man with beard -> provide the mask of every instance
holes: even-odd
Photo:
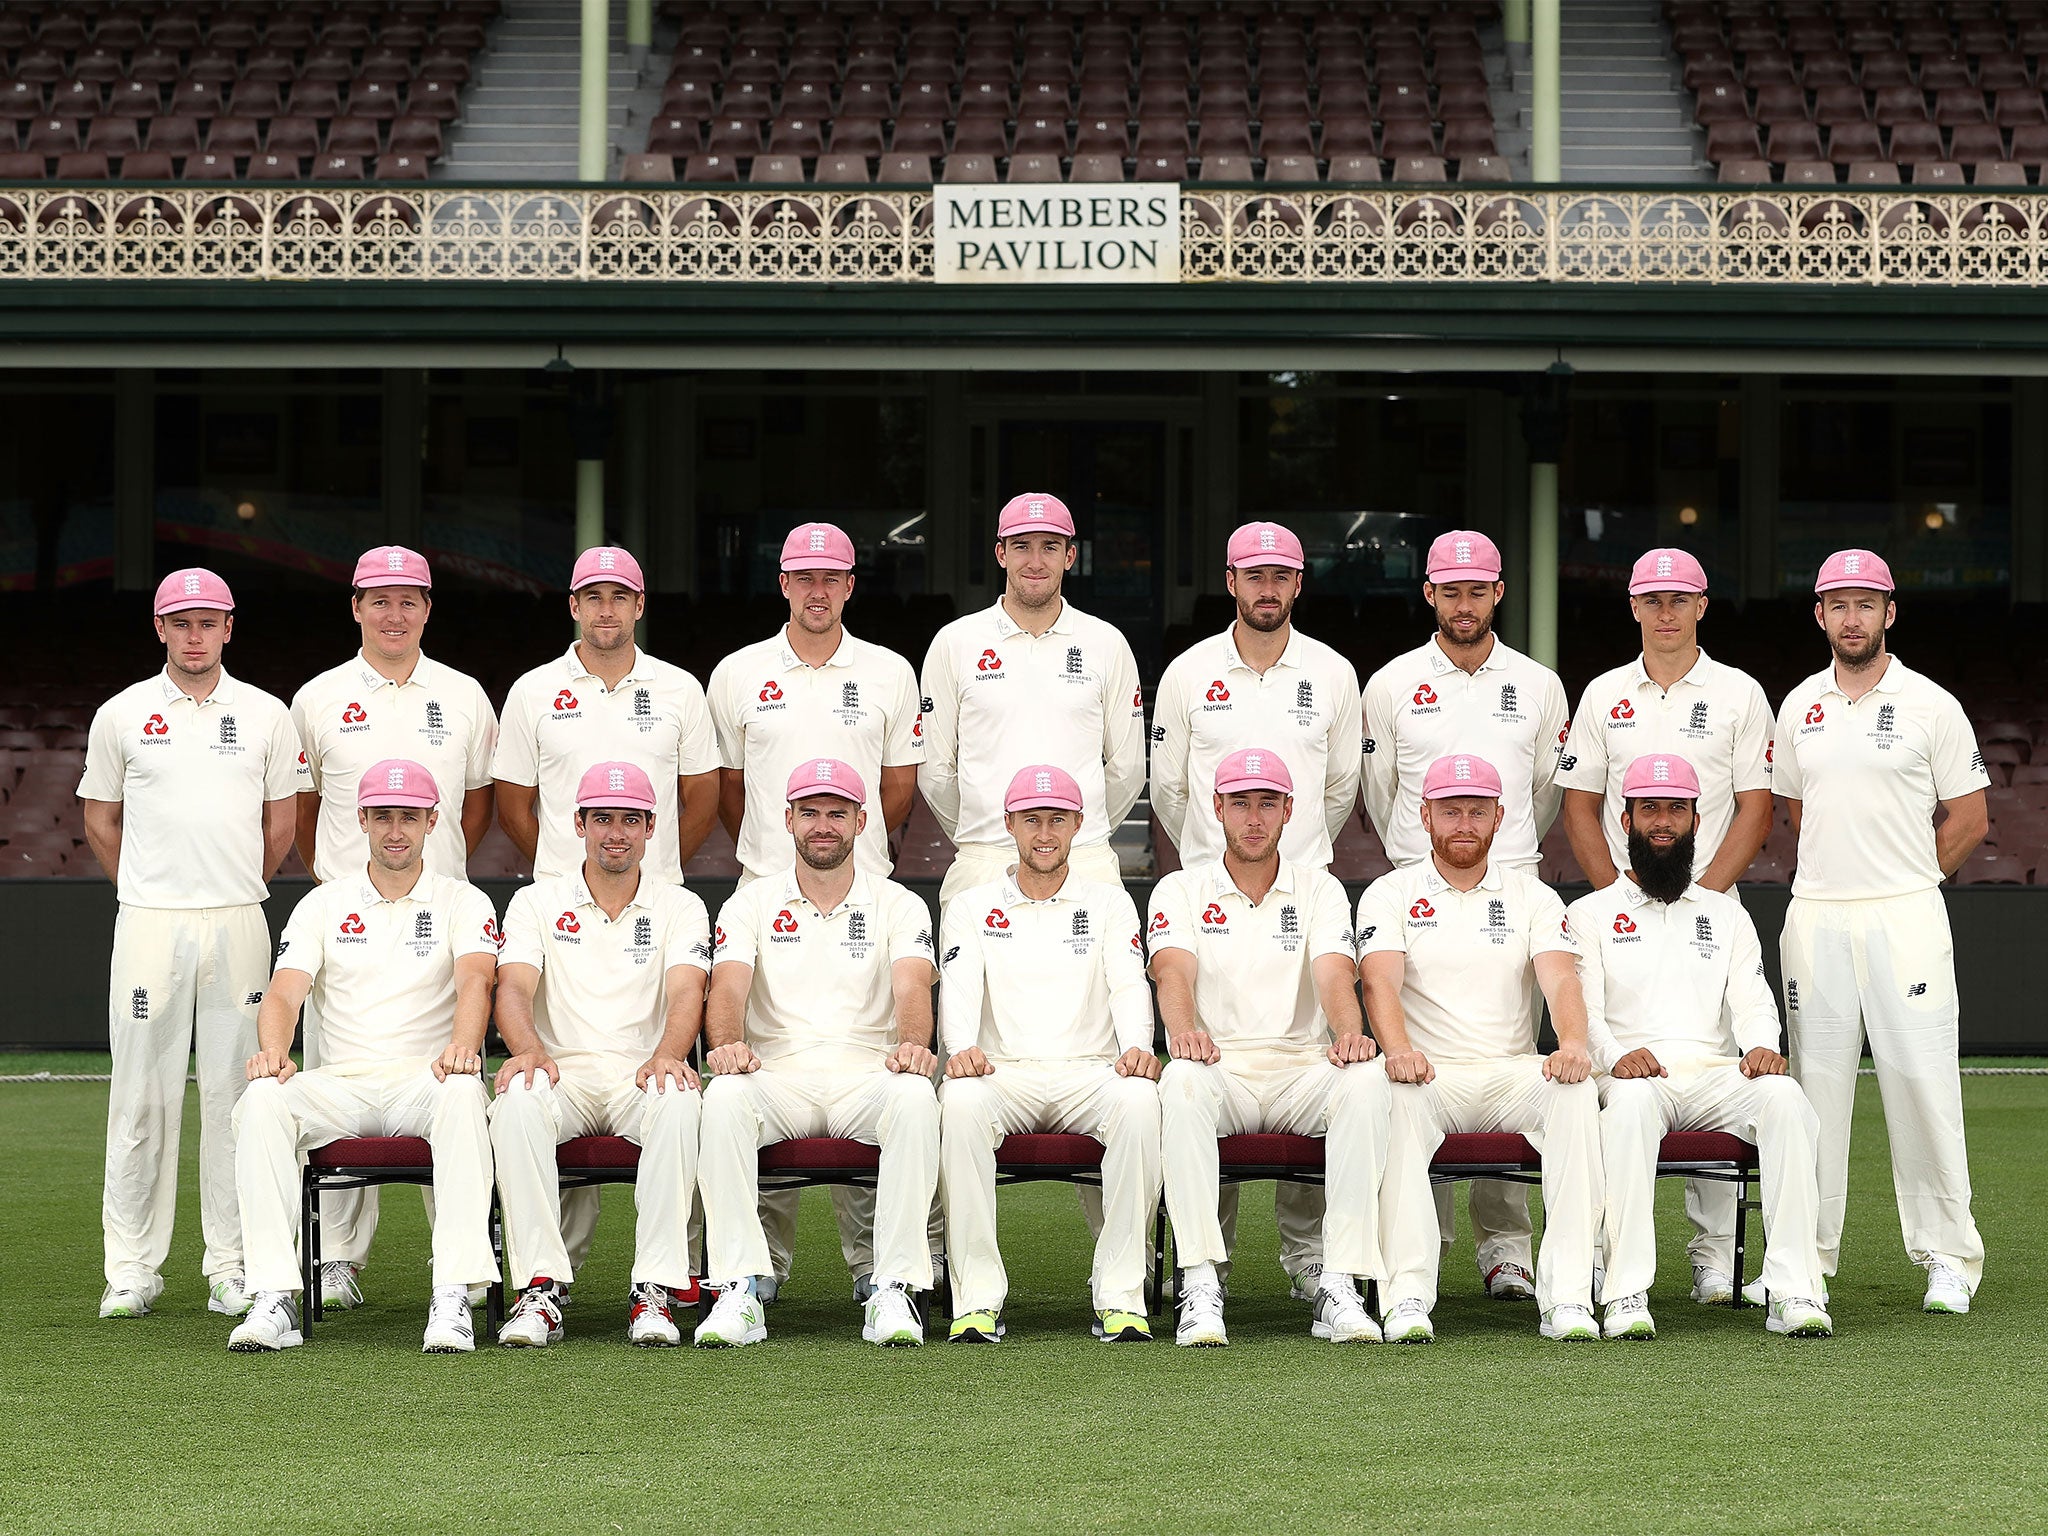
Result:
[[[767,1337],[757,1281],[769,1272],[769,1252],[759,1213],[758,1148],[790,1137],[844,1136],[880,1146],[875,1227],[875,1289],[865,1303],[863,1338],[880,1345],[919,1345],[924,1335],[910,1295],[933,1282],[925,1228],[937,1181],[940,1135],[933,1074],[931,989],[934,973],[928,910],[907,888],[857,869],[852,854],[866,817],[867,786],[845,762],[823,757],[797,766],[786,785],[786,824],[796,844],[796,862],[783,878],[759,880],[735,892],[719,913],[706,1022],[709,1071],[700,1134],[699,1185],[706,1218],[709,1275],[721,1294],[694,1339],[706,1348],[748,1345]]]
[[[1034,1132],[1085,1134],[1103,1143],[1100,1225],[1091,1280],[1096,1336],[1107,1342],[1150,1340],[1144,1293],[1150,1226],[1161,1195],[1159,1063],[1152,1050],[1153,1014],[1136,909],[1120,884],[1084,882],[1069,869],[1069,854],[1084,817],[1080,787],[1066,771],[1043,763],[1019,770],[1004,799],[1018,859],[1002,880],[966,891],[950,908],[943,926],[940,1011],[947,1080],[940,1091],[942,1186],[954,1311],[952,1342],[996,1342],[1008,1283],[996,1237],[996,1151],[1005,1135]]]
[[[626,762],[592,765],[578,786],[576,822],[585,839],[586,859],[576,876],[539,881],[516,892],[507,910],[495,1018],[510,1056],[497,1075],[490,1132],[502,1200],[506,1263],[510,1281],[521,1293],[498,1337],[504,1346],[545,1347],[563,1336],[562,1292],[573,1272],[563,1239],[557,1144],[576,1136],[619,1134],[641,1148],[634,1193],[638,1219],[629,1300],[628,1341],[646,1347],[680,1343],[670,1304],[696,1302],[687,1231],[695,1192],[700,1099],[697,1078],[687,1059],[698,1035],[711,952],[709,920],[696,893],[644,877],[641,866],[657,825],[653,787],[644,771]]]
[[[1958,1066],[1958,1005],[1952,943],[1940,882],[1962,865],[1987,831],[1985,765],[1964,710],[1953,696],[1888,653],[1885,635],[1896,619],[1891,572],[1875,552],[1851,549],[1831,555],[1818,573],[1815,616],[1832,649],[1833,663],[1794,688],[1777,715],[1776,790],[1787,799],[1798,844],[1797,874],[1780,945],[1794,1074],[1819,1112],[1820,1250],[1824,1273],[1837,1272],[1846,1201],[1847,1161],[1857,1072],[1866,1029],[1885,1111],[1902,1232],[1910,1258],[1926,1270],[1925,1311],[1966,1313],[1981,1277],[1984,1246],[1973,1219]]]
[[[92,720],[79,795],[87,841],[118,896],[111,965],[111,1071],[102,1214],[106,1286],[98,1310],[102,1319],[146,1316],[160,1292],[173,1229],[186,1076],[195,1048],[200,1110],[200,1207],[210,1311],[238,1317],[248,1308],[229,1121],[246,1080],[237,1067],[252,1047],[268,962],[269,934],[261,907],[269,881],[289,849],[295,797],[305,784],[304,757],[283,702],[226,674],[221,655],[232,634],[235,602],[226,583],[210,570],[172,571],[154,594],[154,626],[167,655],[163,670],[103,703]]]
[[[1833,1325],[1815,1298],[1825,1293],[1815,1238],[1818,1204],[1814,1149],[1819,1120],[1778,1054],[1779,1018],[1768,988],[1755,927],[1738,901],[1695,881],[1700,778],[1688,760],[1672,753],[1638,756],[1624,771],[1621,821],[1627,848],[1628,872],[1568,907],[1585,999],[1590,1053],[1601,1078],[1601,1135],[1606,1188],[1603,1334],[1606,1338],[1649,1339],[1656,1335],[1646,1296],[1655,1272],[1654,1187],[1659,1144],[1667,1131],[1729,1131],[1758,1146],[1767,1240],[1762,1279],[1768,1299],[1767,1329],[1792,1336],[1827,1337]]]
[[[1378,1202],[1388,1138],[1388,1083],[1360,1014],[1343,887],[1328,872],[1285,860],[1280,844],[1293,810],[1292,776],[1278,752],[1254,746],[1226,755],[1215,771],[1211,809],[1222,827],[1225,850],[1221,859],[1168,874],[1152,892],[1149,962],[1171,1055],[1160,1089],[1165,1196],[1181,1268],[1177,1345],[1225,1346],[1224,1295],[1216,1267],[1229,1257],[1218,1218],[1219,1136],[1263,1131],[1310,1135],[1326,1140],[1324,1260],[1314,1299],[1313,1336],[1340,1342],[1375,1341],[1381,1336],[1359,1293],[1357,1281],[1384,1282]]]
[[[1555,778],[1569,726],[1566,695],[1557,673],[1507,646],[1493,631],[1503,590],[1500,551],[1484,534],[1458,529],[1437,538],[1429,549],[1423,595],[1434,611],[1438,631],[1429,641],[1375,671],[1363,694],[1363,804],[1396,870],[1426,865],[1432,852],[1421,814],[1423,780],[1432,765],[1450,753],[1479,754],[1495,765],[1502,781],[1502,819],[1489,856],[1496,864],[1535,873],[1542,839],[1557,815],[1561,791]],[[1469,1198],[1478,1266],[1489,1296],[1524,1301],[1534,1294],[1526,1190],[1520,1185],[1482,1179],[1472,1184]],[[1434,1192],[1444,1243],[1452,1237],[1452,1189],[1446,1184]]]
[[[1377,879],[1360,898],[1357,931],[1366,1011],[1384,1054],[1392,1092],[1391,1127],[1381,1211],[1389,1278],[1383,1327],[1387,1342],[1429,1342],[1440,1258],[1437,1215],[1430,1197],[1430,1162],[1446,1133],[1518,1132],[1540,1152],[1545,1231],[1534,1279],[1544,1338],[1597,1339],[1590,1287],[1602,1191],[1598,1094],[1590,1076],[1584,1001],[1574,964],[1575,948],[1559,898],[1525,869],[1493,861],[1489,852],[1504,822],[1501,775],[1477,754],[1455,754],[1432,763],[1423,783],[1421,817],[1432,850],[1428,859]],[[1538,1054],[1532,980],[1547,998],[1559,1045],[1547,1058]]]

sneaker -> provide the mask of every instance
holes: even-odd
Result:
[[[864,1305],[872,1298],[876,1290],[872,1272],[864,1272],[854,1277],[853,1293],[856,1303]]]
[[[901,1284],[888,1283],[877,1286],[865,1305],[862,1337],[868,1342],[889,1347],[919,1346],[924,1342],[923,1328],[907,1290]]]
[[[1494,1266],[1485,1273],[1484,1282],[1488,1296],[1493,1299],[1507,1301],[1529,1301],[1535,1298],[1534,1276],[1525,1266],[1509,1262],[1505,1262]]]
[[[1112,1309],[1105,1311],[1097,1311],[1090,1330],[1093,1336],[1104,1343],[1151,1342],[1152,1336],[1148,1318],[1136,1313]]]
[[[1590,1308],[1571,1304],[1559,1304],[1544,1315],[1540,1327],[1541,1337],[1569,1341],[1597,1340],[1601,1335]]]
[[[150,1314],[155,1293],[147,1288],[110,1285],[103,1292],[98,1314],[101,1319],[139,1318]]]
[[[1828,1314],[1812,1300],[1805,1298],[1779,1298],[1772,1302],[1766,1317],[1766,1328],[1770,1332],[1792,1337],[1823,1338],[1832,1337],[1832,1321]]]
[[[1962,1274],[1947,1264],[1935,1263],[1928,1266],[1928,1280],[1923,1302],[1923,1310],[1930,1313],[1967,1314],[1971,1306],[1971,1293]]]
[[[501,1327],[498,1340],[501,1346],[519,1348],[540,1348],[560,1341],[564,1335],[563,1316],[559,1302],[560,1287],[547,1277],[535,1277],[534,1281],[518,1298],[509,1316]]]
[[[1434,1342],[1434,1332],[1428,1308],[1421,1300],[1412,1298],[1395,1303],[1382,1322],[1382,1335],[1386,1343],[1415,1344]]]
[[[474,1351],[474,1336],[468,1285],[455,1285],[435,1288],[423,1340],[423,1353],[461,1353]]]
[[[1226,1261],[1213,1265],[1217,1278],[1217,1285],[1224,1300],[1228,1301],[1229,1293],[1230,1263]],[[1183,1294],[1186,1286],[1186,1273],[1184,1269],[1177,1267],[1172,1270],[1170,1294],[1176,1298]],[[1312,1300],[1312,1293],[1299,1298],[1305,1300]]]
[[[1347,1277],[1321,1279],[1314,1303],[1313,1337],[1336,1342],[1382,1341],[1381,1331],[1367,1309],[1354,1281]]]
[[[248,1292],[242,1275],[234,1274],[212,1283],[209,1294],[208,1311],[232,1317],[240,1317],[247,1314],[252,1304],[252,1294]]]
[[[323,1310],[349,1310],[363,1305],[364,1297],[356,1279],[360,1267],[348,1261],[324,1261],[320,1267],[320,1286],[321,1306]]]
[[[1732,1277],[1726,1272],[1696,1264],[1693,1269],[1692,1299],[1700,1305],[1731,1305],[1735,1296]]]
[[[767,1337],[763,1307],[757,1295],[743,1281],[722,1288],[709,1314],[694,1332],[694,1342],[697,1347],[710,1348],[740,1347],[761,1342]]]
[[[994,1311],[977,1311],[960,1315],[953,1320],[948,1335],[948,1342],[1000,1342],[1007,1330]]]
[[[1228,1342],[1223,1315],[1224,1295],[1220,1286],[1194,1283],[1181,1292],[1175,1340],[1177,1345],[1191,1347],[1224,1347]]]
[[[1308,1303],[1313,1307],[1317,1301],[1324,1266],[1319,1262],[1307,1264],[1298,1274],[1290,1275],[1290,1299]]]
[[[284,1292],[263,1292],[252,1297],[246,1316],[230,1335],[227,1348],[235,1352],[267,1352],[300,1346],[303,1342],[296,1297]]]
[[[1605,1306],[1601,1334],[1608,1339],[1650,1340],[1655,1338],[1655,1325],[1648,1307],[1646,1293],[1640,1292],[1608,1301]]]
[[[680,1344],[681,1334],[670,1313],[671,1304],[695,1304],[696,1284],[692,1281],[688,1303],[684,1303],[683,1294],[656,1283],[647,1282],[635,1283],[630,1289],[628,1343],[640,1347],[670,1347]]]

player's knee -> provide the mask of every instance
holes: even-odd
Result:
[[[237,1102],[230,1122],[238,1135],[244,1126],[262,1123],[274,1124],[289,1120],[291,1114],[283,1083],[272,1076],[251,1081]]]
[[[705,1079],[702,1094],[702,1112],[706,1120],[728,1117],[744,1113],[748,1088],[743,1074],[722,1074]]]
[[[1818,1130],[1818,1114],[1797,1082],[1787,1074],[1771,1074],[1754,1079],[1753,1084],[1758,1094],[1758,1118],[1760,1123],[1778,1126],[1803,1126],[1812,1134]]]
[[[1185,1109],[1205,1099],[1217,1070],[1214,1064],[1178,1058],[1166,1064],[1159,1083],[1159,1093],[1163,1105],[1175,1109]]]
[[[1377,1059],[1367,1063],[1352,1063],[1338,1071],[1332,1092],[1331,1107],[1349,1110],[1384,1111],[1391,1105],[1391,1087],[1382,1062]]]
[[[964,1127],[989,1119],[989,1106],[993,1091],[985,1077],[947,1079],[939,1090],[938,1101],[942,1124],[949,1127],[957,1124]]]
[[[436,1114],[464,1117],[474,1116],[481,1119],[487,1116],[487,1102],[482,1078],[474,1074],[451,1074],[437,1084],[435,1092]]]
[[[1610,1079],[1606,1086],[1602,1098],[1602,1115],[1620,1123],[1640,1123],[1658,1117],[1657,1093],[1648,1079]]]
[[[702,1119],[703,1099],[699,1092],[672,1081],[664,1088],[651,1081],[642,1092],[642,1124],[651,1129],[669,1127],[695,1127]]]
[[[1107,1122],[1109,1127],[1129,1133],[1143,1133],[1149,1129],[1155,1133],[1161,1118],[1161,1096],[1159,1086],[1155,1081],[1144,1077],[1117,1077],[1111,1090]]]
[[[1598,1085],[1591,1077],[1575,1083],[1550,1082],[1549,1094],[1552,1115],[1574,1118],[1596,1119],[1601,1109]]]

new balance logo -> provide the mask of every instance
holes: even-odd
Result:
[[[1927,991],[1927,985],[1924,981],[1913,983],[1907,990],[1907,997],[1923,997]]]
[[[246,993],[244,1006],[249,1007],[259,1006],[263,999],[264,993],[259,990]]]

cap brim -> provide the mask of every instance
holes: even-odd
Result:
[[[1305,560],[1268,551],[1259,551],[1254,556],[1230,562],[1228,569],[1237,570],[1253,569],[1264,566],[1279,567],[1297,570],[1305,570]]]
[[[1637,596],[1660,592],[1676,592],[1691,595],[1705,595],[1707,587],[1664,579],[1641,584],[1631,584],[1628,590],[1628,596]]]
[[[807,556],[782,563],[781,569],[785,574],[805,570],[827,570],[844,572],[854,570],[854,562],[819,556]]]
[[[431,583],[412,574],[380,572],[373,575],[354,579],[350,585],[359,590],[397,586],[406,586],[429,590]]]
[[[1289,795],[1293,794],[1292,787],[1267,778],[1250,778],[1230,782],[1229,784],[1217,783],[1214,788],[1215,793],[1224,795],[1259,790],[1268,790]]]
[[[438,800],[412,796],[401,797],[388,794],[366,801],[358,801],[358,809],[396,808],[432,809],[438,806]]]
[[[199,599],[177,601],[155,609],[155,617],[162,617],[177,613],[203,609],[227,613],[234,612],[234,603],[230,601],[224,604],[216,600]]]
[[[650,813],[656,810],[656,805],[650,801],[631,799],[622,799],[610,796],[596,801],[579,801],[576,807],[579,811],[593,809],[637,810]]]
[[[1501,580],[1501,571],[1475,567],[1453,567],[1426,573],[1426,578],[1432,585],[1452,581],[1471,580],[1497,582]]]
[[[1889,594],[1896,590],[1892,584],[1879,584],[1868,579],[1860,578],[1844,579],[1817,585],[1814,590],[1816,595],[1838,590],[1860,589],[1885,594]]]
[[[809,788],[786,798],[786,803],[794,804],[806,799],[826,797],[841,799],[857,806],[862,803],[860,798],[842,789],[826,786],[820,786],[815,788]]]
[[[1422,796],[1423,800],[1438,800],[1452,798],[1502,799],[1501,789],[1469,785],[1457,785],[1424,792]]]
[[[1083,808],[1080,803],[1065,799],[1050,799],[1034,797],[1025,801],[1005,805],[1005,814],[1031,810],[1060,810],[1074,812],[1080,812]]]

